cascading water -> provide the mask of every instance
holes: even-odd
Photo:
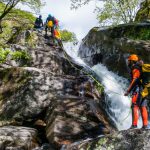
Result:
[[[106,109],[111,118],[116,124],[119,130],[121,130],[129,128],[131,125],[131,103],[129,97],[125,97],[124,94],[124,89],[127,89],[126,84],[127,86],[127,80],[121,77],[120,77],[107,69],[106,67],[101,64],[98,64],[94,66],[93,65],[92,69],[100,78],[102,84],[104,85],[105,89],[106,97],[107,95],[105,102],[108,109]]]
[[[123,89],[126,89],[127,81],[125,78],[120,77],[107,69],[104,65],[100,64],[98,64],[92,67],[90,72],[93,71],[94,71],[99,78],[100,82],[104,85],[106,95],[106,99],[105,101],[107,109],[106,109],[111,118],[116,124],[118,129],[121,130],[128,129],[131,125],[131,101],[129,97],[125,97],[124,94],[125,90]],[[78,45],[74,45],[71,43],[65,43],[64,46],[67,53],[73,60],[84,67],[89,68],[79,56],[78,58],[77,52],[78,54],[79,43]]]

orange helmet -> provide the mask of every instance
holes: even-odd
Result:
[[[139,59],[137,55],[135,54],[133,54],[128,57],[128,61],[138,61]]]

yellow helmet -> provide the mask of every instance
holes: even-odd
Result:
[[[139,59],[137,55],[135,54],[133,54],[128,57],[128,61],[138,61]]]

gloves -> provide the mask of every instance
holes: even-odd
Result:
[[[124,96],[128,96],[129,94],[129,92],[127,90],[124,94]]]

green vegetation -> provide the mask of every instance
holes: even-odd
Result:
[[[21,21],[21,23],[24,22],[26,24],[30,22],[33,22],[35,19],[35,17],[29,12],[18,9],[12,8],[11,12],[7,14],[7,15],[4,19],[3,21],[7,21],[5,20],[10,21],[14,21],[16,25],[17,24],[20,24]],[[4,3],[0,2],[0,8],[1,12],[0,10],[0,15],[2,15],[3,11],[2,11],[6,6]]]
[[[31,59],[29,55],[26,51],[16,51],[14,52],[8,49],[4,50],[3,48],[0,48],[0,63],[2,63],[6,62],[8,58],[12,60],[19,61],[29,61]]]
[[[136,29],[131,29],[127,32],[125,34],[126,37],[134,40],[150,40],[150,31],[148,28],[144,28],[140,30],[138,30],[138,33]]]
[[[60,33],[61,33],[61,37],[62,41],[67,42],[76,42],[77,40],[76,35],[72,32],[65,30],[61,30]]]
[[[17,9],[12,9],[11,13],[7,14],[7,15],[3,21],[2,24],[3,29],[1,30],[3,31],[0,35],[0,46],[4,46],[3,47],[8,43],[8,44],[11,43],[16,43],[16,39],[23,30],[24,32],[24,30],[32,28],[35,20],[35,18],[31,13]],[[2,3],[0,3],[0,10],[2,7],[3,9],[5,5]]]
[[[17,51],[13,52],[10,52],[11,57],[12,55],[12,60],[17,60],[15,61],[24,60],[22,59],[26,60],[30,60],[31,59],[29,55],[26,51]]]
[[[98,82],[96,82],[96,88],[101,95],[104,91],[104,89],[103,85]]]
[[[106,1],[103,8],[97,8],[97,13],[98,13],[97,17],[99,21],[100,25],[117,25],[121,23],[129,23],[134,21],[136,14],[137,11],[139,7],[139,0],[106,0]]]
[[[137,13],[135,20],[139,22],[142,21],[150,20],[150,0],[145,0],[145,1],[141,3],[141,7]]]
[[[2,32],[2,22],[5,21],[3,20],[9,16],[7,15],[13,14],[17,14],[14,12],[14,8],[15,8],[17,4],[22,4],[27,6],[36,11],[40,11],[39,10],[42,5],[42,1],[40,0],[0,0],[0,3],[6,4],[2,6],[4,7],[1,7],[0,20],[0,32]]]
[[[2,50],[4,49],[0,48],[0,63],[4,63],[7,59],[8,55],[10,54],[10,50],[6,49],[8,50]]]

